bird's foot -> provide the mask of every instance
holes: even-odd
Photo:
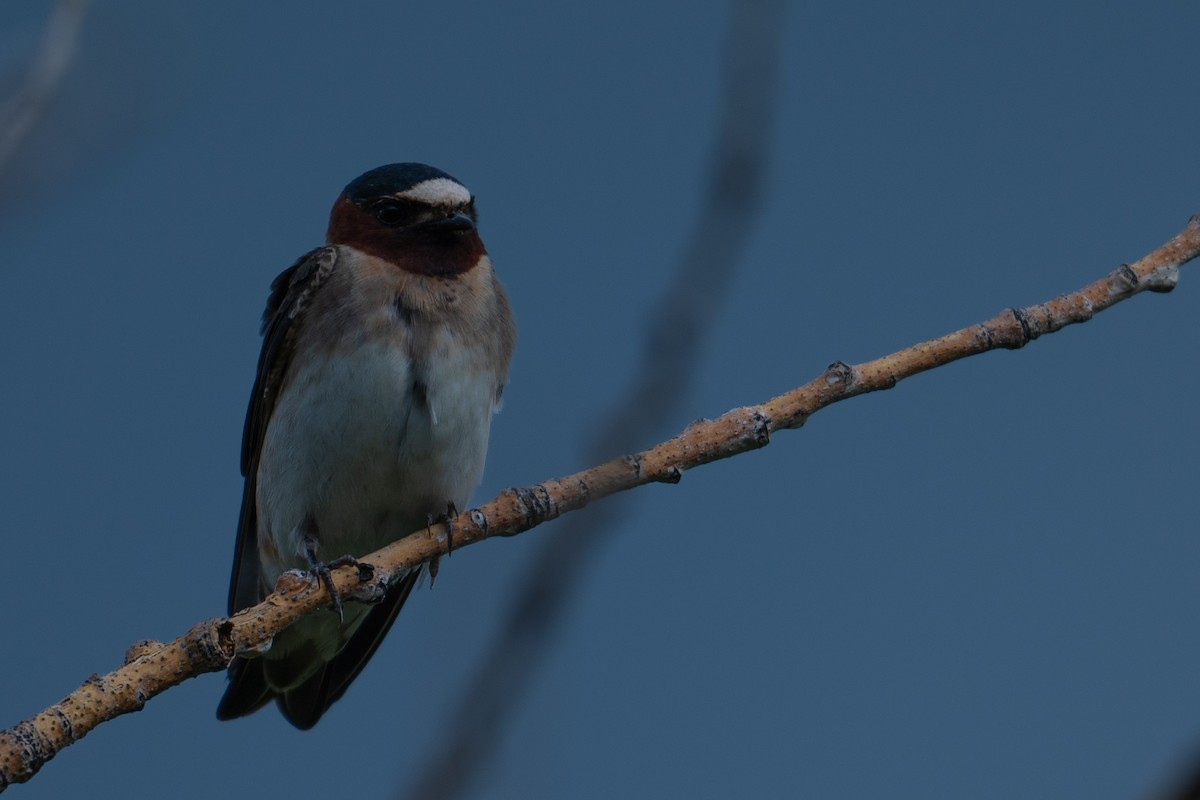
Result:
[[[453,527],[458,515],[457,508],[453,502],[448,502],[446,513],[439,516],[439,522],[444,522],[447,526],[446,556],[450,556],[453,548]]]
[[[435,522],[447,524],[446,550],[445,555],[449,556],[453,549],[453,525],[458,516],[458,512],[454,503],[448,502],[446,512],[435,517],[431,514],[426,514],[427,532]],[[428,565],[430,577],[430,590],[434,587],[440,564],[440,555],[429,560]]]
[[[306,541],[305,555],[310,567],[309,576],[315,576],[317,582],[325,587],[331,598],[331,604],[340,621],[344,620],[343,602],[340,594],[334,585],[331,572],[335,569],[346,566],[352,566],[357,569],[359,582],[365,582],[371,580],[374,574],[374,569],[370,564],[360,561],[349,555],[342,556],[329,562],[322,562],[317,559],[315,543]]]

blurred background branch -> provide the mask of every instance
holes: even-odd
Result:
[[[48,108],[74,58],[80,32],[88,6],[88,0],[59,0],[54,9],[28,74],[13,97],[6,102],[0,112],[0,174],[5,170]]]
[[[1200,757],[1196,756],[1200,748],[1194,742],[1181,748],[1188,756],[1179,762],[1167,777],[1162,780],[1160,785],[1146,795],[1147,800],[1200,800]]]
[[[665,427],[687,398],[713,317],[717,314],[757,220],[764,196],[777,108],[781,44],[785,9],[784,0],[735,0],[731,3],[724,59],[724,74],[706,192],[665,294],[651,314],[640,367],[623,404],[616,408],[588,449],[585,461],[602,461],[618,453],[636,451]],[[612,529],[621,514],[623,499],[594,507],[586,515],[567,523],[571,529],[543,539],[540,550],[513,593],[502,623],[461,693],[457,709],[446,719],[443,740],[432,746],[425,770],[401,794],[409,798],[452,798],[462,796],[503,737],[501,732],[525,694],[569,610],[572,596],[595,548]]]

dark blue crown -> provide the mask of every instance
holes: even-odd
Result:
[[[352,201],[357,202],[403,192],[424,181],[440,178],[447,179],[462,184],[452,176],[432,166],[413,162],[403,162],[378,167],[363,174],[346,186],[343,193]]]

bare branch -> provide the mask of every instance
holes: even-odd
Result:
[[[365,581],[352,566],[333,572],[334,584],[341,595],[366,602],[377,599],[412,567],[445,552],[449,542],[456,550],[487,538],[515,535],[616,492],[653,482],[677,483],[685,470],[767,445],[774,430],[801,427],[813,413],[840,400],[893,386],[909,376],[993,349],[1016,349],[1041,336],[1086,320],[1112,305],[1144,291],[1167,292],[1176,286],[1180,266],[1200,255],[1200,217],[1196,215],[1178,236],[1134,264],[1125,265],[1077,292],[1022,309],[1008,309],[989,320],[854,367],[837,361],[811,382],[760,405],[735,409],[715,419],[697,421],[677,436],[641,453],[616,459],[566,477],[521,489],[509,489],[488,503],[446,523],[413,534],[362,559],[374,569]],[[94,676],[59,703],[0,734],[0,791],[12,783],[28,781],[49,759],[105,721],[142,708],[146,701],[168,688],[203,673],[222,670],[235,655],[261,651],[277,633],[301,617],[329,604],[329,596],[319,582],[311,583],[300,573],[288,572],[262,603],[226,619],[205,620],[171,643],[140,642],[128,651],[125,665],[104,676]]]
[[[87,8],[88,0],[59,0],[54,10],[35,59],[25,82],[14,98],[7,102],[0,116],[0,172],[5,168],[46,110],[73,59],[79,34]]]

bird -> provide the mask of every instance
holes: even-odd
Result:
[[[299,729],[310,729],[343,694],[379,646],[423,572],[420,564],[391,586],[379,603],[340,602],[328,578],[328,564],[351,561],[428,524],[430,519],[465,505],[482,475],[492,416],[500,408],[517,334],[509,302],[479,234],[475,199],[462,182],[434,167],[408,161],[370,169],[346,186],[332,206],[325,244],[304,255],[272,281],[260,331],[263,341],[242,437],[241,466],[244,484],[228,600],[229,615],[262,601],[285,570],[300,569],[327,584],[335,601],[278,633],[264,652],[239,655],[229,664],[227,688],[217,708],[218,719],[232,719],[255,712],[273,699],[285,718]]]

